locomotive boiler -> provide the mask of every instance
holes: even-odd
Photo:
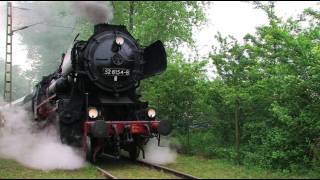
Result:
[[[127,30],[125,26],[106,24],[99,24],[94,26],[94,34],[86,41],[79,41],[75,40],[72,46],[67,52],[63,54],[61,63],[59,67],[54,73],[44,77],[36,86],[32,98],[32,111],[36,122],[55,123],[63,143],[77,147],[82,147],[84,154],[88,160],[94,162],[99,154],[107,154],[119,158],[121,149],[127,151],[131,159],[136,159],[141,151],[144,154],[143,146],[147,143],[150,138],[157,138],[160,144],[160,135],[168,135],[171,131],[171,125],[166,121],[161,121],[157,118],[157,114],[155,109],[149,106],[147,101],[141,100],[141,96],[137,91],[141,80],[160,74],[166,70],[167,64],[166,54],[164,46],[161,41],[157,41],[146,47],[142,47]]]

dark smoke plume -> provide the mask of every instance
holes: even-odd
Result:
[[[75,1],[73,2],[72,3],[72,7],[74,8],[75,12],[76,13],[80,15],[88,18],[91,22],[95,24],[104,23],[109,23],[112,21],[113,17],[113,9],[110,3],[109,2],[107,3],[104,1]]]

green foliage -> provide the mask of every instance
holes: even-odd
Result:
[[[194,1],[195,2],[175,1],[170,2],[166,1],[148,1],[144,2],[140,1],[141,2],[136,2],[136,8],[135,13],[133,18],[135,23],[134,22],[133,34],[144,44],[149,44],[159,39],[166,43],[172,47],[178,47],[181,43],[185,42],[191,45],[193,44],[192,33],[192,26],[199,26],[203,22],[204,18],[203,12],[201,7],[201,3]]]
[[[254,5],[266,12],[270,20],[268,25],[258,27],[256,34],[248,34],[244,39],[246,43],[242,45],[232,38],[223,38],[218,33],[217,38],[220,43],[220,47],[214,49],[210,56],[223,83],[218,94],[229,108],[225,110],[225,120],[229,125],[221,124],[221,128],[230,127],[231,122],[228,115],[234,120],[233,116],[235,112],[236,100],[239,100],[240,112],[238,116],[240,123],[241,161],[246,164],[255,164],[268,168],[295,169],[300,167],[312,167],[314,159],[318,156],[315,152],[316,139],[319,138],[319,115],[318,111],[319,105],[319,70],[319,29],[314,20],[310,20],[308,26],[303,28],[301,24],[306,22],[302,19],[295,20],[291,18],[284,22],[274,14],[274,3],[264,5],[259,2]],[[316,11],[308,10],[308,14],[316,18]]]
[[[163,118],[168,119],[173,122],[174,127],[183,129],[188,122],[186,122],[196,118],[199,120],[204,119],[206,115],[201,107],[198,107],[202,104],[201,101],[203,97],[200,94],[204,87],[203,88],[199,82],[203,82],[206,78],[205,74],[203,70],[205,63],[195,63],[191,64],[184,62],[181,55],[179,55],[174,57],[170,56],[175,59],[176,63],[172,64],[169,64],[167,71],[162,75],[151,78],[144,81],[142,85],[143,92],[143,97],[149,101],[151,106],[158,107],[159,115]]]
[[[217,158],[234,159],[235,155],[235,150],[231,147],[220,145],[219,147],[218,144],[220,144],[220,137],[215,135],[218,134],[213,131],[215,130],[192,130],[191,133],[191,137],[188,142],[187,135],[184,133],[180,133],[175,136],[179,143],[178,148],[178,152],[192,155],[196,155],[211,158]]]

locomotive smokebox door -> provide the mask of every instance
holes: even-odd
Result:
[[[93,137],[98,138],[106,138],[108,137],[107,128],[107,123],[105,121],[101,120],[98,120],[93,124],[92,129],[92,133]]]

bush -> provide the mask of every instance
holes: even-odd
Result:
[[[180,149],[179,150],[180,153],[182,153],[194,155],[199,155],[213,158],[214,157],[219,158],[234,159],[236,154],[234,149],[230,147],[225,146],[225,147],[222,146],[217,143],[218,141],[217,136],[211,131],[195,131],[191,133],[190,134],[189,145],[188,143],[187,134],[177,134],[176,137],[176,144],[179,144]]]

